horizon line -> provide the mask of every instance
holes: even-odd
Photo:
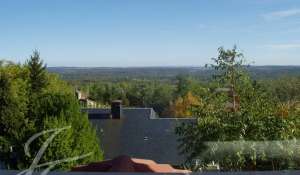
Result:
[[[187,65],[177,66],[168,65],[166,66],[47,66],[47,68],[207,68],[204,66],[191,66]],[[250,67],[300,67],[300,63],[299,65],[283,65],[285,64],[279,65],[279,64],[277,65],[249,65]],[[248,65],[244,65],[244,66],[248,66]]]

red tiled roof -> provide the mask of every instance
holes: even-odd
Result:
[[[190,171],[186,170],[174,169],[171,165],[167,164],[158,164],[155,162],[151,160],[141,159],[132,158],[128,156],[120,156],[114,159],[95,163],[91,163],[87,165],[83,165],[72,168],[71,172],[72,171],[89,172],[145,172],[164,173],[190,173]]]

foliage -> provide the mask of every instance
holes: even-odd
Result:
[[[299,76],[295,77],[290,77],[284,76],[277,79],[274,79],[265,81],[261,81],[261,82],[279,101],[286,102],[295,102],[300,101],[300,78]]]
[[[182,97],[186,95],[187,93],[191,91],[191,87],[192,81],[189,76],[180,75],[176,77],[177,83],[176,82],[176,87],[175,96],[178,97]]]
[[[86,87],[81,88],[86,90],[85,91],[89,92],[89,98],[96,101],[101,104],[106,105],[110,105],[111,101],[118,99],[122,100],[124,106],[147,107],[152,107],[157,113],[161,114],[169,107],[169,103],[173,100],[173,96],[174,88],[172,85],[160,83],[154,81],[148,82],[150,81],[123,81],[118,83],[104,82],[91,84]]]
[[[75,104],[73,99],[69,97],[65,96],[65,101],[63,106],[56,106],[61,109],[55,111],[54,114],[51,110],[49,114],[45,114],[46,117],[42,123],[42,127],[41,130],[46,130],[56,128],[62,128],[67,126],[71,126],[71,128],[64,131],[55,137],[47,149],[43,156],[41,161],[46,162],[50,160],[59,160],[67,158],[70,158],[87,154],[92,152],[92,155],[85,158],[86,159],[81,160],[63,163],[58,165],[57,168],[62,169],[69,169],[79,164],[83,164],[88,162],[92,162],[97,160],[101,160],[102,156],[102,153],[99,146],[99,141],[96,135],[95,130],[91,128],[88,119],[86,115],[83,116],[78,109],[78,104]],[[38,144],[40,145],[50,136],[48,134],[40,138]]]
[[[299,121],[297,118],[297,113],[289,113],[283,116],[278,111],[278,102],[266,88],[258,83],[250,79],[243,69],[244,67],[239,59],[242,55],[234,49],[230,50],[225,50],[220,47],[218,58],[213,59],[216,64],[212,66],[218,71],[215,77],[214,90],[205,98],[203,98],[203,105],[193,109],[193,113],[197,118],[197,122],[194,123],[184,124],[175,130],[180,137],[181,151],[188,156],[188,162],[191,163],[196,160],[198,165],[202,168],[206,167],[212,162],[218,163],[223,170],[234,170],[281,169],[294,168],[296,155],[300,152],[294,149],[288,149],[286,141],[298,139],[299,135]],[[235,110],[229,110],[226,104],[231,103],[236,96],[238,97],[236,101],[239,105]],[[274,146],[273,152],[268,149],[268,144]],[[275,144],[269,144],[274,141],[280,141]],[[218,89],[226,87],[222,91],[218,91]],[[277,157],[276,153],[284,153]]]
[[[170,114],[175,117],[179,118],[184,117],[191,117],[192,115],[192,108],[196,107],[201,105],[201,100],[195,96],[190,92],[186,92],[188,93],[183,97],[179,97],[175,100],[174,104],[171,104],[170,109]]]
[[[21,153],[23,149],[22,144],[25,140],[29,133],[34,130],[33,126],[33,122],[28,119],[26,115],[28,110],[27,107],[28,100],[28,96],[26,90],[26,84],[21,78],[17,77],[21,71],[16,71],[20,67],[16,66],[10,66],[5,69],[1,68],[0,73],[0,116],[1,120],[0,127],[0,136],[5,142],[6,148],[8,144],[10,149],[14,149],[17,153]],[[9,159],[8,157],[3,157],[12,167],[16,167],[13,163],[19,163],[25,161],[25,156],[20,154],[20,156]],[[4,149],[2,154],[9,156],[8,149]],[[12,73],[16,70],[15,74]]]
[[[47,84],[46,75],[46,66],[43,65],[43,61],[40,59],[40,55],[38,51],[36,50],[35,50],[28,61],[26,62],[29,72],[29,79],[30,89],[32,93],[36,93],[41,91]]]
[[[108,68],[102,67],[88,67],[90,68],[82,67],[47,67],[48,71],[54,73],[59,74],[65,80],[70,82],[75,85],[92,83],[99,82],[116,82],[136,80],[142,80],[155,81],[166,82],[170,83],[174,81],[177,76],[183,75],[192,77],[194,79],[202,81],[208,81],[212,80],[212,76],[215,72],[213,69],[201,67],[191,66],[185,67],[125,67],[127,68],[113,67]],[[268,79],[268,80],[281,78],[279,77],[283,76],[292,77],[300,75],[300,66],[272,66],[269,65],[265,66],[251,66],[247,68],[251,77],[257,80],[262,80]]]
[[[90,126],[87,116],[81,113],[78,103],[74,96],[74,92],[72,88],[56,76],[48,73],[39,56],[39,54],[36,50],[25,65],[5,64],[1,64],[0,69],[0,156],[0,161],[4,162],[9,169],[19,169],[28,168],[34,157],[26,157],[24,150],[24,143],[34,134],[42,131],[46,129],[53,129],[66,126],[71,126],[70,130],[60,133],[48,147],[41,163],[66,158],[69,156],[78,156],[92,151],[92,156],[87,157],[79,161],[66,163],[55,167],[61,169],[67,169],[79,163],[85,163],[102,160],[103,156],[99,145],[99,141],[95,133],[95,129]],[[44,136],[35,141],[30,146],[30,151],[31,155],[35,155],[47,137],[45,134]]]
[[[188,77],[180,76],[179,75],[173,83],[155,81],[143,80],[137,80],[114,82],[100,82],[88,84],[80,87],[83,90],[89,93],[89,98],[99,103],[104,105],[109,106],[111,101],[118,99],[122,100],[124,106],[141,107],[150,107],[154,109],[161,117],[185,117],[178,113],[178,115],[174,116],[174,106],[176,102],[179,104],[180,99],[188,98],[193,96],[194,100],[199,99],[207,93],[207,88],[200,82]],[[188,106],[184,107],[186,109],[191,107],[189,102],[187,102]]]

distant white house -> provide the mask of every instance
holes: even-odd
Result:
[[[82,107],[90,108],[94,108],[98,107],[98,103],[90,99],[89,99],[87,94],[77,89],[76,89],[75,93],[79,102]]]

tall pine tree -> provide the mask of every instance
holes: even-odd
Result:
[[[29,71],[29,80],[31,93],[37,93],[41,92],[44,87],[46,87],[47,83],[46,70],[46,65],[44,65],[42,60],[41,60],[39,52],[36,50],[35,50],[28,61],[27,60],[27,64]]]

